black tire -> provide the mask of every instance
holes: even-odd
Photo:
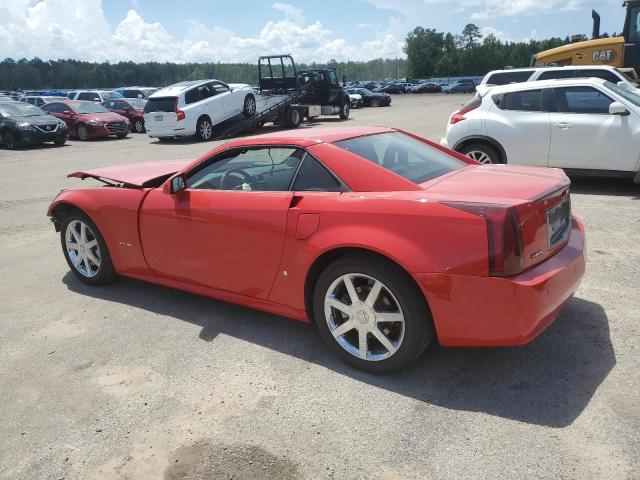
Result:
[[[85,214],[79,210],[75,210],[62,219],[60,234],[61,244],[64,256],[71,270],[77,278],[87,284],[96,286],[109,284],[116,280],[117,275],[113,266],[107,246],[101,233],[93,221]],[[65,238],[68,225],[76,220],[83,223],[88,227],[87,238],[93,237],[97,242],[100,263],[99,267],[92,276],[88,276],[80,272],[78,268],[74,265],[66,245]],[[84,265],[82,260],[80,265]]]
[[[380,106],[380,102],[377,100],[372,100],[370,104],[371,107],[378,107]]]
[[[213,133],[213,127],[211,121],[208,116],[202,116],[198,121],[196,127],[196,136],[198,140],[203,141],[210,141],[212,137]]]
[[[290,108],[285,111],[285,124],[287,128],[296,129],[302,122],[303,116],[301,111],[296,108]]]
[[[140,118],[136,118],[133,123],[133,130],[137,133],[145,133],[144,120]]]
[[[59,140],[55,140],[54,143],[57,146],[64,146],[66,143],[67,139],[66,137],[64,138]]]
[[[481,163],[488,164],[497,164],[504,163],[498,151],[492,146],[485,143],[475,143],[466,146],[459,150],[459,152]],[[487,159],[488,157],[488,161],[484,161]]]
[[[17,140],[15,136],[12,132],[8,131],[7,131],[2,134],[2,141],[5,147],[10,150],[14,150],[18,148],[18,144]]]
[[[126,137],[127,137],[128,133],[129,132],[123,132],[125,133],[120,133],[116,135],[118,139],[122,139]]]
[[[339,115],[340,119],[345,120],[349,119],[350,109],[350,101],[346,100],[348,101],[343,101],[343,102],[340,108],[340,112]]]
[[[88,128],[84,125],[82,124],[76,127],[76,136],[79,140],[84,141],[88,140],[89,134]]]
[[[243,105],[243,113],[246,117],[250,117],[256,114],[256,101],[254,95],[250,94],[245,97]]]
[[[334,352],[343,360],[356,368],[373,373],[387,373],[400,370],[414,362],[435,339],[435,331],[430,311],[422,293],[408,274],[392,262],[374,255],[362,254],[354,254],[339,258],[328,266],[321,274],[315,286],[313,300],[313,311],[314,321],[323,339]],[[340,277],[350,273],[356,273],[368,276],[383,283],[387,290],[395,299],[391,300],[401,309],[404,319],[404,334],[396,351],[385,359],[375,360],[366,360],[348,352],[336,339],[331,332],[325,313],[324,301],[329,289]],[[340,336],[344,338],[351,334],[357,334],[355,328]],[[366,338],[373,339],[372,333],[368,333]],[[366,322],[371,321],[365,314]],[[376,329],[378,324],[374,323]]]

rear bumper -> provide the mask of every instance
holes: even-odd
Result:
[[[183,125],[172,128],[161,128],[154,126],[149,127],[145,124],[146,131],[149,137],[155,138],[178,137],[194,136],[196,132],[195,128],[190,128]]]
[[[575,217],[569,243],[555,255],[542,263],[516,276],[505,278],[439,274],[417,274],[416,277],[429,303],[440,344],[446,346],[506,346],[523,345],[531,341],[553,322],[559,312],[578,287],[585,271],[584,248],[585,244],[584,227]]]

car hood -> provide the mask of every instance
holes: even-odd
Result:
[[[560,188],[569,185],[569,179],[561,169],[508,165],[471,165],[421,184],[425,192],[429,192],[429,196],[437,200],[443,199],[475,202],[479,201],[500,204],[514,204],[539,199]]]
[[[369,96],[376,97],[389,97],[390,95],[386,93],[380,92],[372,92],[372,95]]]
[[[57,118],[53,116],[49,115],[41,115],[37,116],[13,116],[8,118],[18,123],[27,122],[32,125],[40,125],[57,124],[58,122]]]
[[[95,120],[105,122],[122,122],[126,120],[126,118],[120,115],[113,112],[105,112],[101,113],[81,114],[77,115],[84,120],[88,121],[89,120]]]
[[[174,161],[163,161],[147,162],[132,164],[111,166],[102,168],[76,172],[68,174],[67,176],[83,179],[88,178],[92,178],[111,183],[115,183],[134,188],[142,188],[156,185],[175,173],[179,172],[183,168],[190,164],[193,160],[178,160]]]

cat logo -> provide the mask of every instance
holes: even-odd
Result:
[[[592,55],[593,62],[612,63],[616,60],[617,56],[615,51],[611,49],[607,49],[605,50],[595,50]]]

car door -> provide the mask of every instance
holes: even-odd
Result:
[[[614,100],[610,95],[592,86],[574,86],[554,89],[558,112],[550,113],[551,121],[551,142],[548,166],[554,167],[584,169],[595,169],[625,171],[632,171],[638,161],[640,126],[637,114],[633,112],[626,116],[609,114],[609,106]]]
[[[487,113],[484,121],[488,136],[494,139],[504,148],[507,158],[507,163],[538,166],[546,166],[548,161],[550,137],[549,113],[544,106],[544,98],[545,94],[543,89],[533,89],[505,93],[492,96],[494,104]]]
[[[145,257],[152,271],[159,276],[258,298],[266,298],[279,266],[283,250],[287,215],[293,195],[290,185],[304,152],[296,148],[272,146],[248,149],[237,149],[224,152],[204,162],[186,174],[186,189],[174,194],[165,193],[162,187],[152,190],[145,199],[140,211],[140,232]]]
[[[239,90],[232,92],[229,86],[221,82],[211,82],[210,87],[213,93],[215,104],[217,108],[221,108],[223,112],[222,118],[225,119],[229,118],[241,112],[243,107],[243,101],[244,97]]]
[[[334,105],[340,105],[342,98],[342,90],[338,82],[337,76],[335,71],[329,69],[328,73],[329,77],[329,83],[328,96],[329,104]]]

